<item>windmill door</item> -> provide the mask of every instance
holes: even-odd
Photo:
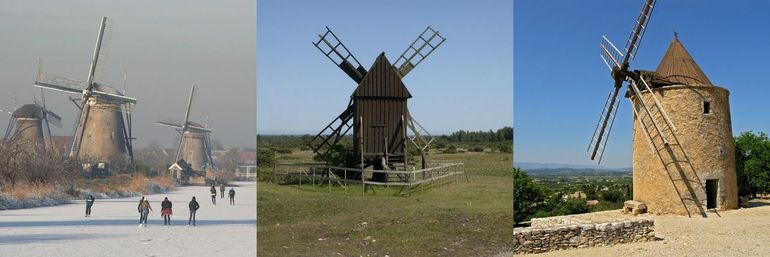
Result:
[[[706,180],[706,185],[705,190],[706,188],[707,205],[707,209],[713,209],[717,207],[716,205],[716,201],[718,185],[718,180],[716,179],[710,179]]]

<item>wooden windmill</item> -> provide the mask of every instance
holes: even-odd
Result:
[[[323,159],[328,159],[331,151],[349,131],[353,129],[354,152],[361,169],[373,166],[374,170],[395,169],[400,166],[404,169],[408,167],[407,148],[410,143],[423,155],[423,166],[425,166],[425,152],[433,139],[408,111],[407,100],[412,96],[401,80],[446,40],[439,33],[428,26],[392,65],[383,52],[378,56],[369,70],[366,70],[332,31],[326,26],[326,32],[319,35],[319,40],[313,43],[317,48],[355,82],[357,86],[352,95],[346,109],[311,140],[309,147]],[[387,181],[387,174],[375,173],[373,181]]]
[[[592,160],[601,162],[618,107],[616,103],[619,92],[624,84],[628,87],[625,95],[631,102],[634,120],[633,179],[633,199],[645,203],[650,212],[706,216],[706,209],[729,209],[737,207],[737,185],[735,171],[734,150],[727,90],[713,85],[681,43],[676,35],[655,71],[629,69],[629,61],[635,57],[655,5],[655,0],[646,0],[638,17],[622,53],[604,36],[600,45],[601,57],[610,69],[614,84],[610,92],[588,148]]]
[[[100,164],[104,163],[128,161],[129,164],[133,162],[131,119],[131,107],[136,103],[136,99],[124,95],[125,92],[121,92],[103,83],[104,66],[110,41],[112,22],[108,17],[102,17],[90,68],[86,82],[46,73],[40,70],[34,85],[41,88],[81,95],[80,99],[69,98],[81,111],[74,131],[73,141],[70,148],[70,156],[93,161]]]

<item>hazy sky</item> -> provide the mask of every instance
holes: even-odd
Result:
[[[174,129],[153,125],[158,118],[183,119],[191,84],[198,84],[190,120],[202,123],[208,122],[213,131],[212,137],[220,139],[226,146],[244,146],[253,147],[255,126],[256,5],[254,0],[230,1],[181,0],[173,1],[33,1],[5,1],[0,6],[0,109],[12,109],[16,98],[19,106],[32,101],[35,95],[39,100],[40,89],[32,87],[37,70],[36,58],[43,58],[44,71],[81,80],[86,80],[101,17],[106,16],[113,18],[113,32],[105,78],[107,83],[120,89],[123,85],[122,74],[127,71],[127,95],[139,99],[133,114],[133,134],[137,137],[136,146],[143,147],[153,140],[172,148],[175,135]],[[55,135],[71,135],[78,110],[66,97],[75,95],[46,90],[47,106],[63,117],[63,129],[52,128]],[[10,116],[6,114],[0,114],[3,130]]]
[[[495,129],[512,125],[512,53],[513,1],[353,1],[259,1],[258,16],[258,110],[257,115],[258,133],[271,134],[315,134],[343,111],[356,84],[311,44],[329,26],[367,70],[382,51],[394,63],[398,57],[429,24],[447,38],[446,42],[406,77],[404,82],[413,96],[409,101],[410,112],[430,133],[439,134],[459,130],[484,130]]]
[[[605,35],[620,48],[624,45],[642,5],[642,1],[516,1],[514,10],[515,50],[515,161],[581,164],[593,164],[585,150],[612,84],[609,71],[599,56],[600,36]],[[655,70],[676,31],[681,41],[712,82],[729,90],[734,135],[748,130],[769,132],[770,128],[767,112],[770,108],[766,78],[770,50],[767,43],[770,39],[767,29],[770,24],[770,3],[763,1],[658,1],[636,59],[630,63],[632,69]],[[606,150],[603,164],[612,167],[627,167],[631,165],[632,153],[632,119],[630,106],[627,99],[621,97],[621,106]]]

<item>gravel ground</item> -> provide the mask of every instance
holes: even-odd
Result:
[[[770,256],[770,204],[770,200],[755,200],[750,203],[752,207],[709,214],[709,218],[690,218],[678,216],[652,216],[655,220],[656,235],[660,240],[651,242],[620,244],[607,247],[600,247],[559,251],[530,255],[516,255],[537,257],[554,256],[588,256],[592,257],[613,256],[653,256],[657,257],[668,256]],[[497,256],[510,256],[512,253],[502,253]]]

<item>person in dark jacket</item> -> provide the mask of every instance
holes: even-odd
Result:
[[[234,205],[234,202],[235,192],[234,188],[231,188],[228,193],[231,206],[232,205]]]
[[[216,189],[214,185],[212,183],[210,190],[212,202],[215,206],[216,204]]]
[[[139,219],[140,226],[143,221],[143,218],[141,206],[144,201],[145,201],[145,197],[143,195],[139,202],[137,209],[137,210],[140,215],[140,221]]]
[[[161,216],[163,216],[164,220],[164,225],[170,225],[171,223],[170,217],[172,214],[172,205],[171,201],[169,201],[167,197],[162,201],[161,205],[162,209],[161,210]]]
[[[89,194],[86,200],[86,208],[85,217],[90,217],[91,211],[91,209],[95,200],[93,196]]]
[[[225,189],[225,185],[224,184],[220,184],[220,198],[224,198]]]
[[[192,225],[195,226],[195,218],[196,212],[199,208],[200,207],[194,196],[193,196],[191,201],[190,201],[188,205],[190,212],[190,216],[188,220],[188,227],[192,221]]]

